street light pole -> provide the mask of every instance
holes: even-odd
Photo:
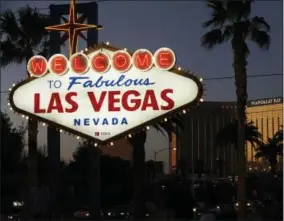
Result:
[[[156,161],[157,154],[163,151],[167,150],[171,150],[171,149],[175,151],[177,149],[175,148],[166,148],[156,151],[154,151],[154,159],[155,163]]]
[[[170,149],[176,150],[176,148],[166,148],[156,151],[154,149],[154,163],[156,162],[157,158],[157,154],[163,151],[168,150],[172,150]],[[155,164],[154,165],[154,170],[153,183],[155,179]]]

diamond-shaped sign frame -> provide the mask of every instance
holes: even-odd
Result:
[[[51,121],[41,117],[18,108],[13,101],[13,97],[14,93],[17,89],[23,85],[27,84],[32,81],[38,79],[35,77],[31,77],[26,79],[12,87],[11,91],[9,95],[9,100],[11,108],[16,112],[23,115],[27,116],[31,119],[34,119],[41,122],[45,123],[49,126],[58,128],[68,133],[74,134],[74,135],[84,139],[91,140],[100,145],[106,145],[116,140],[127,137],[127,135],[139,132],[145,128],[146,126],[150,126],[157,123],[162,122],[164,118],[170,118],[196,106],[203,101],[203,95],[204,91],[202,82],[202,78],[195,75],[190,72],[183,70],[179,67],[175,66],[173,68],[167,71],[190,79],[194,81],[198,87],[198,93],[196,97],[193,101],[173,110],[148,121],[132,128],[108,139],[103,141],[95,138],[91,136],[84,134],[60,124]],[[114,52],[118,50],[122,50],[121,48],[117,48],[108,44],[102,43],[92,47],[88,49],[83,53],[87,55],[96,51],[104,49]],[[133,53],[129,52],[130,55],[133,55]],[[46,74],[50,74],[49,72]]]

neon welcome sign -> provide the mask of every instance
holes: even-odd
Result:
[[[95,140],[95,145],[112,144],[114,140],[125,137],[131,137],[132,134],[148,128],[153,124],[167,121],[177,114],[181,114],[203,101],[203,91],[202,78],[198,77],[191,72],[183,70],[176,66],[176,55],[170,48],[162,47],[153,53],[146,49],[140,49],[132,53],[124,49],[117,48],[106,43],[102,43],[79,53],[73,52],[69,59],[61,54],[53,55],[49,60],[40,56],[35,56],[30,59],[27,65],[27,69],[31,77],[13,86],[9,97],[11,109],[28,118],[33,118],[45,124],[56,127],[63,131],[76,135],[78,139],[82,138]]]

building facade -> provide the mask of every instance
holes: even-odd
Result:
[[[202,161],[204,171],[206,171],[211,174],[216,174],[220,168],[218,164],[221,159],[224,165],[222,173],[232,173],[235,169],[236,156],[233,147],[217,147],[216,142],[216,135],[220,129],[221,129],[227,124],[231,122],[236,116],[236,106],[235,102],[203,102],[201,105],[193,109],[184,115],[184,130],[172,135],[172,141],[170,154],[171,168],[174,170],[179,162],[183,164],[186,167],[187,171],[194,171],[196,163]],[[172,150],[177,146],[177,150]]]
[[[283,126],[283,97],[275,97],[277,98],[272,98],[256,100],[249,101],[247,107],[247,120],[252,121],[262,135],[262,140],[264,143],[267,142],[268,138],[272,138],[275,133]],[[255,149],[247,142],[247,152],[246,150],[248,165],[248,170],[264,170],[268,169],[269,165],[262,160],[259,160],[254,157],[256,153]]]
[[[104,146],[100,147],[100,149],[104,155],[107,155],[113,157],[119,157],[124,160],[132,161],[132,146],[127,139],[123,139],[116,141],[113,146],[107,145],[109,146]]]
[[[169,154],[170,170],[175,170],[179,162],[182,162],[186,167],[188,171],[193,171],[197,161],[202,161],[204,166],[204,170],[212,174],[218,174],[222,168],[222,174],[232,174],[236,172],[237,162],[237,156],[234,148],[231,144],[226,147],[218,147],[216,144],[216,135],[224,126],[232,121],[236,116],[236,102],[205,102],[192,110],[184,116],[184,130],[176,134],[172,134],[172,138],[171,149]],[[272,137],[280,128],[283,124],[283,100],[281,96],[276,98],[270,98],[266,99],[249,101],[247,107],[247,117],[249,121],[252,121],[262,135],[262,141],[266,142],[268,137]],[[268,169],[269,165],[262,160],[258,160],[254,157],[256,153],[255,149],[247,142],[246,147],[247,168],[250,170]],[[221,159],[223,165],[220,169],[220,163]]]

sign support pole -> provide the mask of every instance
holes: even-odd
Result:
[[[49,172],[49,184],[51,196],[51,204],[50,202],[51,210],[51,218],[57,218],[59,213],[59,208],[58,197],[60,178],[60,133],[57,128],[48,126],[47,131],[47,146],[48,150]],[[50,32],[50,57],[54,54],[60,53],[61,50],[60,45],[60,32]],[[61,17],[61,13],[59,9],[58,9],[56,5],[50,5],[50,15],[52,24],[56,24],[60,23]]]
[[[53,209],[52,207],[53,216],[56,216],[57,212],[57,204],[58,199],[57,195],[58,191],[60,175],[60,135],[59,131],[54,128],[48,127],[48,146],[49,158],[50,162],[51,176],[55,182],[50,182],[51,186],[53,203],[52,201]],[[89,195],[88,193],[90,210],[92,217],[99,218],[100,212],[100,154],[98,150],[94,149],[95,148],[92,144],[91,140],[87,143],[90,145],[89,162],[90,173],[89,176]],[[87,19],[88,24],[98,24],[98,6],[96,2],[92,2],[88,3],[78,4],[76,6],[77,12],[84,14]],[[52,20],[52,25],[60,24],[60,19],[62,15],[69,14],[69,5],[50,5],[50,12]],[[59,32],[51,32],[50,35],[51,40],[50,55],[60,53],[60,41],[61,41]],[[98,29],[87,29],[87,46],[90,47],[98,43]]]
[[[100,152],[98,147],[94,147],[93,142],[87,142],[92,145],[90,146],[89,163],[90,172],[89,177],[89,184],[90,190],[89,188],[90,193],[88,194],[89,198],[89,203],[91,215],[93,219],[100,219],[100,201],[101,203],[100,186],[101,181],[100,178]],[[88,24],[98,24],[98,4],[95,2],[91,2],[86,4],[86,9],[85,14],[86,12]],[[87,47],[90,47],[94,45],[94,44],[98,44],[98,30],[96,29],[88,29],[87,34]]]

